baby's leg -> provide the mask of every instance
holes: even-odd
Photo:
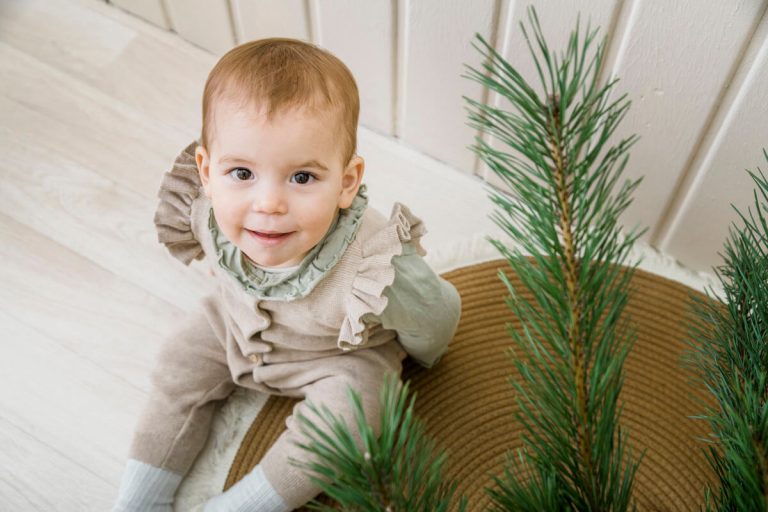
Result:
[[[357,351],[341,356],[314,361],[314,369],[301,375],[288,374],[267,384],[287,390],[299,384],[297,391],[306,398],[296,405],[291,416],[286,421],[287,429],[267,452],[258,466],[276,491],[291,508],[298,508],[317,495],[320,490],[303,470],[290,464],[289,457],[309,463],[314,456],[294,445],[297,441],[307,443],[307,439],[300,431],[301,424],[295,416],[302,414],[319,426],[324,424],[307,408],[307,402],[311,402],[317,406],[326,406],[349,425],[360,443],[359,435],[356,429],[353,410],[347,395],[347,387],[351,387],[360,394],[368,423],[373,427],[375,434],[379,435],[381,407],[380,402],[380,393],[386,373],[394,373],[399,376],[401,372],[401,362],[406,354],[397,343],[393,342],[382,346]]]
[[[261,367],[258,373],[259,380],[276,390],[278,394],[306,398],[295,406],[293,413],[286,421],[287,429],[277,440],[254,469],[223,494],[206,503],[205,512],[231,512],[235,511],[284,512],[301,507],[321,491],[303,470],[292,465],[289,458],[311,463],[313,456],[295,445],[297,441],[307,443],[307,438],[301,433],[296,414],[303,414],[320,427],[322,421],[310,412],[306,402],[327,407],[349,425],[360,443],[359,435],[355,426],[353,411],[347,395],[347,386],[360,393],[366,418],[378,436],[381,410],[379,396],[385,374],[393,373],[399,377],[405,352],[397,342],[392,343],[343,355],[293,363],[268,365]]]
[[[203,301],[203,309],[187,317],[184,323],[165,338],[151,375],[153,388],[136,426],[127,464],[116,505],[113,510],[170,510],[176,489],[202,448],[209,433],[212,418],[217,404],[231,393],[235,387],[226,363],[225,352],[219,340],[223,323],[210,297]]]

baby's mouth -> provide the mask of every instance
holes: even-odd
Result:
[[[279,238],[288,234],[290,233],[268,232],[251,231],[255,234],[259,236],[270,238]]]
[[[246,229],[246,231],[255,238],[262,241],[267,241],[276,242],[282,240],[286,238],[295,232],[266,232],[254,231]]]

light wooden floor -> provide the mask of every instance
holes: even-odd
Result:
[[[0,498],[0,511],[108,511],[115,496],[135,421],[149,389],[148,375],[161,338],[211,286],[202,267],[185,268],[157,243],[152,220],[159,181],[175,157],[198,134],[200,97],[205,79],[216,59],[207,52],[98,0],[0,0],[0,275]],[[402,200],[424,219],[431,231],[424,243],[428,249],[491,227],[487,217],[490,204],[477,181],[368,132],[361,134],[372,205],[387,213],[393,199]]]
[[[208,288],[201,269],[187,269],[167,256],[155,239],[152,220],[158,178],[182,146],[194,138],[197,96],[214,57],[156,31],[147,32],[125,24],[132,17],[107,15],[116,9],[93,2],[95,11],[75,2],[0,1],[0,201],[0,338],[3,348],[0,373],[0,511],[64,511],[109,510],[117,489],[134,421],[146,396],[151,362],[164,331]],[[186,62],[181,73],[169,73],[171,65]]]

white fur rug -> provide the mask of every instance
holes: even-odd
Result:
[[[269,397],[240,387],[223,405],[214,419],[211,433],[203,450],[180,487],[176,500],[176,511],[193,512],[202,510],[202,505],[208,498],[221,493],[231,465],[242,441],[250,426]],[[681,283],[703,293],[709,291],[711,295],[722,296],[721,286],[713,274],[693,271],[682,266],[673,258],[643,244],[636,244],[630,256],[630,264],[640,261],[639,268]],[[426,260],[436,272],[442,273],[464,266],[500,258],[498,251],[486,240],[484,234],[444,247],[430,249]]]

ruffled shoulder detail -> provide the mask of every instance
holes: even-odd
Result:
[[[164,244],[172,255],[187,265],[204,257],[204,251],[194,234],[192,227],[192,203],[200,194],[201,183],[195,159],[195,149],[198,144],[195,140],[183,150],[175,160],[172,169],[164,174],[159,191],[157,195],[160,200],[155,213],[154,220],[159,242]]]
[[[419,240],[428,232],[423,222],[401,203],[395,203],[388,221],[379,229],[370,234],[361,234],[361,247],[362,257],[357,273],[353,279],[351,293],[345,298],[346,315],[339,334],[338,347],[344,350],[350,350],[367,342],[367,330],[362,318],[368,314],[380,316],[386,307],[388,300],[383,291],[394,282],[395,276],[394,257],[403,254],[404,244],[410,243],[421,257],[426,254]]]

